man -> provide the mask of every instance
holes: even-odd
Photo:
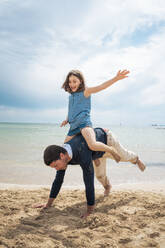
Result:
[[[104,194],[107,195],[110,193],[111,186],[107,177],[106,176],[106,159],[109,158],[113,159],[111,154],[98,151],[92,151],[89,149],[85,140],[81,134],[79,134],[69,141],[65,143],[63,147],[52,145],[47,147],[44,152],[44,160],[45,164],[57,170],[56,176],[51,189],[49,198],[47,204],[35,206],[46,208],[50,207],[60,191],[68,164],[80,164],[83,171],[83,177],[85,185],[85,189],[87,202],[87,209],[83,216],[86,217],[93,212],[94,208],[95,201],[94,182],[94,174],[93,161],[94,159],[96,177],[101,183],[105,189]],[[102,142],[107,145],[113,147],[119,155],[121,159],[120,161],[129,161],[134,164],[137,164],[140,170],[144,172],[145,166],[141,161],[136,154],[132,152],[125,149],[116,139],[109,130],[104,130],[101,128],[95,128],[96,140]]]

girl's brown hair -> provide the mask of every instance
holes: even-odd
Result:
[[[85,90],[85,81],[82,73],[78,70],[73,70],[69,72],[62,86],[62,88],[66,91],[70,93],[72,93],[72,91],[69,86],[69,77],[73,75],[77,77],[80,81],[80,84],[78,90],[75,92],[79,92]]]

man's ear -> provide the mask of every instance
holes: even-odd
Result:
[[[65,155],[66,154],[60,153],[60,159],[63,159]]]

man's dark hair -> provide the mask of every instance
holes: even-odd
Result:
[[[49,166],[52,162],[57,160],[60,159],[60,153],[66,154],[67,152],[63,147],[55,145],[51,145],[49,146],[45,149],[43,159],[44,157],[44,163]]]

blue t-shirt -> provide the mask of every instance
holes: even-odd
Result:
[[[87,125],[91,126],[92,124],[90,119],[91,103],[91,96],[87,97],[84,96],[84,91],[79,92],[71,93],[69,97],[69,102],[68,117],[68,121],[70,125],[70,130],[74,130],[80,127],[81,128]]]

